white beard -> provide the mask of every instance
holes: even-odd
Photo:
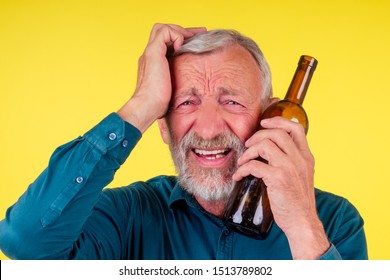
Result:
[[[245,149],[243,143],[239,140],[237,136],[230,132],[225,132],[210,140],[204,140],[193,132],[189,132],[179,143],[173,139],[171,133],[171,144],[169,145],[171,153],[178,175],[178,182],[186,191],[196,197],[206,201],[226,201],[234,187],[234,182],[232,176],[237,168],[237,159],[241,156]],[[227,147],[231,149],[234,154],[231,158],[229,168],[204,168],[189,162],[188,155],[193,147],[202,148]]]

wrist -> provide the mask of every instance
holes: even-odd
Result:
[[[330,247],[331,245],[326,234],[321,221],[318,219],[306,225],[304,224],[299,224],[299,227],[289,231],[286,235],[289,243],[291,252],[294,259],[299,259],[303,260],[316,259],[323,255]]]
[[[149,104],[148,100],[143,100],[140,97],[134,96],[127,102],[126,102],[124,106],[118,110],[117,114],[125,121],[131,124],[143,133],[149,128],[158,117],[154,115],[157,110],[152,109],[153,107]]]

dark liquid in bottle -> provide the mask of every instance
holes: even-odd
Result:
[[[273,217],[268,196],[267,188],[262,179],[250,175],[237,182],[228,201],[224,215],[223,221],[232,227],[249,236],[259,239],[265,239],[273,223]],[[317,60],[309,56],[301,56],[298,66],[284,100],[282,100],[269,106],[262,115],[263,119],[279,116],[289,119],[302,125],[307,133],[308,127],[308,119],[305,111],[301,105],[305,97],[312,76],[317,64]],[[267,163],[264,159],[258,158],[258,160]]]
[[[233,209],[237,210],[233,213],[229,211],[225,213],[225,221],[229,224],[245,234],[260,239],[266,238],[267,233],[273,222],[273,217],[269,202],[268,196],[264,182],[260,179],[253,176],[249,175],[236,184],[233,190],[232,196],[236,198],[235,200],[230,200],[227,209]]]

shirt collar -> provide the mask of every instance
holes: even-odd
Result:
[[[218,218],[213,215],[202,208],[196,200],[196,199],[180,186],[180,184],[176,181],[175,185],[174,186],[170,195],[168,204],[171,209],[176,208],[178,208],[184,204],[187,204],[188,206],[198,210],[210,218],[217,224],[220,226],[224,225],[222,221]]]
[[[195,206],[193,200],[194,200],[192,196],[186,191],[182,188],[178,182],[176,182],[174,186],[170,195],[168,204],[170,208],[178,207],[181,203],[186,203],[190,206],[194,207]]]

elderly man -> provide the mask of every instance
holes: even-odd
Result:
[[[0,247],[10,258],[29,259],[293,259],[367,259],[367,252],[362,220],[355,208],[345,199],[314,189],[314,161],[301,125],[282,118],[272,118],[260,123],[265,129],[257,132],[262,112],[273,101],[269,67],[257,45],[252,40],[233,31],[221,30],[207,31],[203,28],[185,28],[175,25],[156,24],[153,28],[148,44],[139,61],[138,81],[134,95],[118,112],[110,115],[83,136],[58,148],[54,153],[47,168],[8,211],[5,219],[0,224]],[[230,229],[221,219],[229,195],[235,182],[250,174],[266,181],[275,222],[266,240],[257,240]],[[160,176],[145,182],[137,182],[126,187],[102,190],[113,178],[115,172],[125,160],[145,130],[157,119],[163,140],[170,148],[179,176]],[[269,165],[256,160],[259,155],[267,160]]]

